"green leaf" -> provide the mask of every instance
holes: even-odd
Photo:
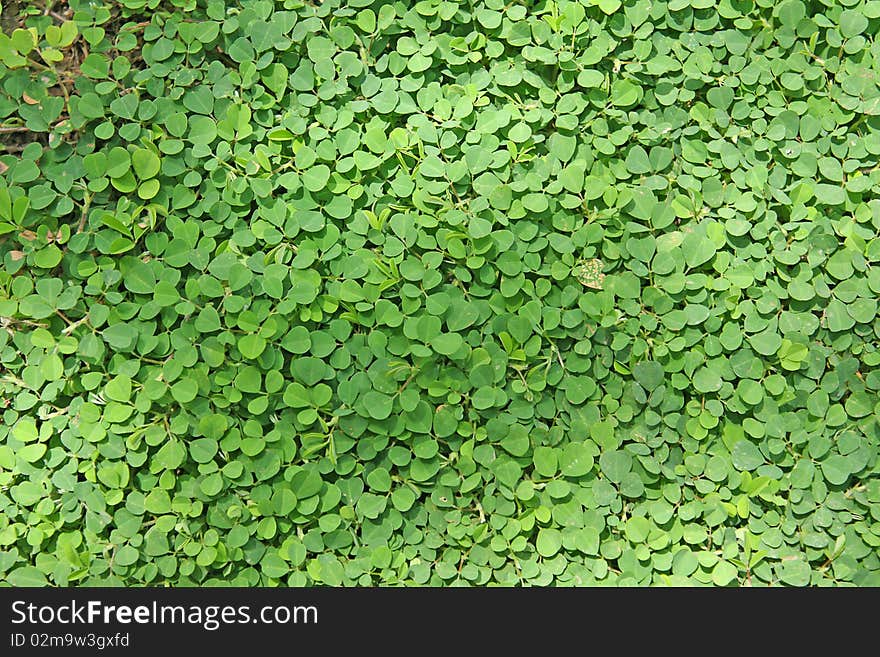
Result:
[[[267,344],[266,339],[256,334],[248,334],[240,337],[237,345],[240,352],[244,358],[252,360],[257,358],[262,354]]]
[[[816,199],[820,202],[827,205],[840,205],[844,203],[846,199],[846,194],[843,188],[825,183],[820,183],[815,185],[815,191]]]
[[[218,449],[217,441],[209,438],[201,438],[193,441],[189,447],[190,453],[193,459],[198,463],[206,463],[212,460],[217,453]]]
[[[193,144],[204,145],[209,145],[216,139],[218,132],[217,123],[210,117],[196,115],[189,117],[189,131],[188,138]]]
[[[664,373],[662,365],[655,361],[645,361],[636,364],[632,371],[635,378],[646,390],[653,391],[662,384],[664,377]]]
[[[694,387],[697,392],[703,393],[716,392],[721,389],[722,384],[719,369],[710,364],[702,367],[695,372],[693,380]]]
[[[788,585],[795,586],[806,586],[810,583],[811,575],[810,565],[806,561],[801,558],[795,557],[796,558],[784,560],[778,570],[778,575],[781,582]]]
[[[611,100],[614,105],[620,107],[628,107],[633,105],[639,100],[641,93],[641,88],[632,81],[624,79],[615,81],[612,85],[611,90]],[[618,0],[600,0],[600,6],[608,13],[612,13],[620,4]],[[610,7],[615,7],[610,11],[606,11]]]
[[[731,451],[732,464],[738,469],[744,471],[753,471],[765,462],[765,460],[758,447],[748,440],[741,440],[734,445]]]
[[[535,448],[533,459],[535,467],[535,472],[541,476],[546,477],[552,477],[556,474],[558,465],[558,456],[556,451],[551,447],[543,446],[539,446]]]
[[[79,66],[80,72],[84,75],[91,78],[98,79],[107,78],[109,71],[109,62],[104,55],[97,53],[91,53],[85,57]]]
[[[692,232],[685,237],[682,243],[682,250],[688,267],[695,268],[709,261],[715,256],[716,250],[714,243],[712,241],[696,232]]]
[[[18,587],[43,587],[49,584],[45,574],[34,566],[20,566],[9,572],[5,579],[11,586]]]
[[[43,248],[34,255],[34,264],[38,267],[45,269],[52,269],[59,265],[63,257],[63,253],[55,244],[50,244]]]
[[[716,564],[712,572],[712,582],[717,586],[727,586],[737,580],[738,572],[737,567],[727,561],[721,560],[716,563]]]
[[[171,394],[175,401],[182,404],[186,404],[194,400],[198,393],[198,386],[195,381],[190,378],[183,378],[171,385]]]
[[[544,528],[538,531],[536,542],[536,548],[539,555],[546,558],[552,557],[558,553],[562,546],[562,535],[559,530],[551,528]]]
[[[766,356],[773,355],[777,353],[782,344],[782,339],[771,327],[761,332],[748,337],[748,341],[757,353]]]
[[[380,392],[370,391],[364,396],[364,404],[371,417],[378,420],[382,420],[388,418],[391,414],[393,407],[393,398]]]
[[[826,308],[825,313],[828,329],[837,332],[849,330],[855,325],[855,321],[852,316],[847,310],[847,306],[836,299],[832,299]]]
[[[131,163],[135,173],[139,179],[144,180],[154,178],[159,172],[161,165],[161,160],[152,150],[144,148],[139,148],[134,150],[131,157]]]
[[[377,468],[370,473],[367,478],[367,483],[371,489],[382,492],[388,492],[391,488],[391,478],[389,472],[383,468]]]
[[[573,442],[566,445],[561,453],[558,457],[559,465],[562,474],[567,477],[579,477],[588,473],[592,470],[594,463],[594,446],[590,443],[581,443]]]
[[[650,172],[652,168],[646,151],[640,146],[636,145],[631,148],[628,153],[625,162],[628,171],[633,174],[640,175]]]
[[[156,278],[151,267],[144,263],[138,263],[129,269],[123,279],[125,287],[131,292],[139,294],[150,294],[154,292],[157,282]]]
[[[458,333],[447,333],[435,336],[431,341],[432,347],[439,353],[448,356],[450,356],[457,352],[463,345],[463,339]]]
[[[851,473],[848,459],[842,456],[836,454],[832,454],[822,461],[821,466],[822,473],[826,480],[833,485],[838,486],[845,484],[849,478]]]
[[[129,402],[132,390],[132,381],[128,376],[122,375],[118,375],[107,382],[104,389],[104,393],[108,399],[120,402]]]
[[[603,453],[600,457],[599,462],[600,467],[604,475],[613,483],[618,484],[622,481],[625,475],[630,472],[632,465],[632,458],[629,453],[621,450],[616,450]]]
[[[317,192],[324,188],[330,176],[330,169],[326,165],[320,164],[307,169],[303,174],[303,184],[310,192]]]

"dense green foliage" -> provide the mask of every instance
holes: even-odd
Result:
[[[0,413],[0,578],[14,584],[505,584],[880,585],[879,295],[880,291],[880,1],[876,0],[586,0],[421,2],[153,0],[14,3],[20,15],[4,14],[0,53]]]

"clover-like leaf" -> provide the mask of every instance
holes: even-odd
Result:
[[[604,0],[510,3],[251,3],[227,11],[222,3],[93,2],[19,11],[0,38],[0,408],[0,578],[15,586],[216,586],[878,585],[878,364],[880,92],[874,68],[880,5],[874,1],[837,3]]]

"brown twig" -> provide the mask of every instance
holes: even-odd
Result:
[[[69,326],[73,325],[73,321],[72,321],[65,316],[61,311],[56,309],[56,314],[63,319],[68,326]]]
[[[121,28],[120,27],[120,31],[135,31],[143,28],[151,24],[152,21],[145,21],[137,23],[130,25],[126,25]]]
[[[81,234],[84,230],[88,215],[88,212],[91,200],[91,195],[86,194],[84,200],[81,217],[77,227],[76,234]]]
[[[42,417],[43,421],[51,419],[55,417],[58,417],[67,413],[69,407],[65,407],[67,408],[58,409]]]
[[[61,331],[63,335],[69,335],[77,328],[81,325],[87,324],[89,319],[89,315],[87,314],[70,324]]]
[[[405,381],[399,389],[397,393],[399,395],[405,390],[410,383],[420,372],[419,368],[413,367],[413,370],[410,375]]]

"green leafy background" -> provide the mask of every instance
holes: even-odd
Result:
[[[880,585],[880,432],[878,427],[880,250],[880,1],[668,0],[328,2],[184,0],[4,2],[0,86],[0,578],[12,584],[234,585]]]

